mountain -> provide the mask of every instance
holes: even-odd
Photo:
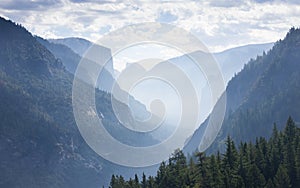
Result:
[[[122,97],[121,101],[125,101],[125,98],[130,97],[127,105],[131,111],[131,115],[141,120],[150,117],[150,112],[148,112],[145,106],[127,93],[119,88],[118,84],[115,81],[113,77],[107,70],[108,69],[103,69],[98,79],[97,87],[101,90],[110,93],[114,84],[118,91],[118,95]],[[67,71],[75,75],[76,70],[81,60],[84,59],[85,62],[90,60],[84,58],[80,56],[71,49],[63,44],[56,42],[48,42],[51,41],[55,41],[57,40],[46,40],[40,37],[36,37],[37,41],[47,48],[56,58],[60,60],[65,67]],[[87,81],[93,77],[93,75],[86,75],[80,78],[84,81]],[[102,57],[103,59],[107,58],[111,59],[110,52]],[[133,121],[129,119],[129,120],[123,123],[129,125],[133,124]],[[96,62],[90,61],[91,66],[96,66]],[[96,45],[96,49],[101,49],[98,51],[102,51],[100,46]],[[77,45],[80,44],[75,42],[71,44]],[[112,65],[113,60],[110,60],[110,65]],[[69,41],[73,39],[68,38],[66,41]],[[87,44],[93,44],[88,42],[90,41],[86,41]],[[128,119],[127,117],[123,117],[124,120]],[[59,39],[58,41],[64,41],[63,39]],[[74,39],[75,41],[80,39]],[[124,115],[127,116],[126,112]],[[126,130],[124,128],[123,132]],[[79,47],[75,47],[75,49],[77,48]]]
[[[76,53],[82,57],[84,57],[85,54],[89,48],[90,48],[93,44],[95,49],[96,47],[98,51],[105,59],[110,59],[105,65],[106,70],[115,78],[114,71],[113,59],[112,58],[111,51],[110,49],[103,46],[101,46],[97,44],[95,44],[85,39],[79,38],[69,37],[71,38],[55,39],[49,39],[49,42],[52,43],[57,44],[61,44],[66,46],[73,50]]]
[[[265,43],[261,44],[251,44],[228,49],[221,52],[212,53],[212,54],[218,63],[222,72],[226,85],[230,79],[237,73],[242,70],[243,66],[247,62],[252,58],[256,58],[257,55],[262,55],[264,51],[266,52],[271,49],[274,43]],[[55,39],[49,39],[48,41],[51,43],[64,45],[70,48],[76,53],[82,57],[83,57],[85,53],[93,44],[93,43],[85,39],[79,38],[69,37],[71,38]],[[180,61],[181,64],[187,64],[187,67],[183,69],[189,69],[187,60],[188,61],[187,55],[182,56],[170,59],[170,61],[176,62]],[[113,77],[115,74],[113,70],[113,62],[112,61],[105,67],[110,73]],[[104,47],[99,46],[99,51],[110,56],[110,50]],[[203,53],[201,52],[193,52],[196,53]],[[59,53],[63,54],[60,50]],[[67,54],[68,54],[68,50],[66,50]]]
[[[234,77],[228,84],[226,89],[226,93],[223,97],[227,96],[226,112],[224,120],[220,131],[216,139],[208,151],[213,152],[219,149],[224,149],[224,141],[229,134],[238,144],[241,141],[254,141],[254,138],[261,136],[269,138],[274,123],[278,124],[278,129],[282,129],[286,118],[290,115],[294,118],[296,122],[300,120],[300,114],[299,110],[300,100],[300,57],[299,53],[300,47],[300,30],[292,28],[283,40],[279,40],[268,53],[251,60],[244,66],[243,70]],[[190,152],[198,146],[204,130],[207,125],[208,118],[193,135],[190,142],[185,150]],[[218,102],[213,109],[216,110],[220,107]]]
[[[85,51],[93,44],[88,41],[82,40],[85,41],[84,45],[82,43],[74,42],[71,48],[62,42],[65,39],[59,39],[55,40],[53,39],[48,41],[39,37],[35,38],[52,53],[56,56],[55,57],[61,60],[67,71],[68,71],[74,75],[78,65],[83,58],[84,60],[83,54],[79,54],[74,52],[74,48],[75,49],[79,48]],[[115,81],[114,78],[115,77],[113,67],[113,61],[112,59],[110,50],[104,47],[97,45],[93,46],[95,47],[103,59],[109,59],[109,61],[105,64],[104,68],[101,72],[97,83],[97,87],[102,90],[107,92],[111,91],[112,88]],[[71,41],[73,40],[77,41],[82,39],[73,38],[69,38],[65,40],[67,41]],[[82,78],[83,80],[88,79],[89,79],[94,76],[92,75],[85,75],[88,77]],[[85,46],[88,44],[87,48],[79,46],[82,45]],[[97,65],[96,61],[94,66],[98,66]],[[78,47],[74,45],[79,45]]]
[[[207,79],[207,74],[211,75],[217,72],[209,72],[211,73],[204,72],[205,65],[209,65],[216,62],[219,67],[225,83],[219,89],[223,91],[226,87],[227,82],[236,74],[240,71],[246,62],[252,58],[256,58],[258,54],[263,54],[263,52],[269,50],[273,44],[271,43],[266,44],[256,44],[243,46],[226,50],[222,52],[211,54],[206,53],[201,51],[197,51],[167,60],[169,62],[174,64],[182,70],[182,71],[188,78],[193,87],[194,88],[198,98],[199,109],[199,117],[197,125],[201,125],[208,116],[215,105],[213,101],[212,94],[209,81]],[[143,90],[139,91],[141,101],[149,96],[149,93],[164,93],[168,93],[169,97],[165,97],[164,100],[165,105],[171,106],[168,108],[170,116],[171,122],[176,122],[178,117],[178,108],[180,105],[180,101],[177,100],[177,94],[172,95],[168,87],[164,87],[163,83],[159,85],[156,81],[148,81],[145,85]],[[201,67],[200,68],[192,61],[191,57],[197,58]],[[149,92],[147,88],[151,88],[151,92]],[[174,75],[175,78],[180,75]]]
[[[65,67],[67,71],[73,74],[75,74],[76,69],[82,57],[79,54],[75,53],[72,49],[65,45],[57,43],[53,43],[46,40],[40,37],[36,36],[36,40],[44,46],[58,59],[60,59],[62,63]]]
[[[215,58],[219,65],[223,74],[223,77],[226,83],[227,84],[232,77],[236,74],[241,71],[244,66],[244,64],[248,62],[251,58],[255,59],[258,55],[262,55],[264,51],[265,52],[269,51],[275,43],[264,43],[262,44],[251,44],[237,47],[225,50],[221,52],[211,54],[215,57]]]
[[[0,36],[1,43],[0,48],[1,97],[0,101],[1,113],[1,121],[0,125],[1,129],[1,157],[1,179],[0,183],[1,187],[19,187],[23,186],[34,187],[46,187],[51,184],[55,187],[66,187],[84,185],[86,182],[89,187],[94,183],[99,183],[100,169],[105,168],[97,158],[97,156],[90,151],[78,134],[74,125],[74,121],[69,109],[71,104],[70,97],[71,97],[70,84],[65,85],[64,82],[71,82],[71,76],[63,71],[63,65],[28,32],[22,27],[11,22],[1,18],[0,23],[1,27]],[[79,175],[88,176],[90,182],[75,181],[74,176]],[[84,150],[90,153],[91,156],[81,155]],[[66,174],[69,178],[60,178]],[[74,143],[77,147],[71,147]]]
[[[87,40],[82,38],[70,37],[71,38],[54,39],[49,39],[49,43],[50,42],[57,44],[61,44],[66,46],[73,50],[76,53],[81,56],[84,56],[85,52],[93,45],[93,43]],[[103,49],[105,49],[104,47]]]
[[[264,51],[265,52],[269,51],[275,43],[265,43],[263,44],[251,44],[228,49],[221,52],[213,53],[211,54],[215,59],[219,66],[224,79],[226,85],[231,79],[234,75],[241,71],[244,66],[250,59],[255,59],[258,55],[262,55]],[[190,73],[190,69],[193,69],[191,60],[188,58],[189,54],[173,58],[167,61],[175,62],[174,63],[179,65],[183,70],[187,70],[189,74]],[[200,56],[205,52],[199,51],[195,51],[197,52],[193,52],[191,53],[196,56]]]
[[[133,171],[140,171],[113,164],[103,159],[90,148],[83,139],[79,132],[74,118],[72,106],[72,91],[73,75],[67,71],[63,63],[64,59],[59,59],[44,46],[37,37],[32,36],[24,27],[7,20],[0,18],[0,112],[0,164],[1,168],[0,177],[0,187],[97,187],[106,185],[112,173],[120,171],[129,176]],[[151,144],[156,142],[152,137],[130,131],[124,132],[124,128],[115,116],[111,103],[112,98],[109,94],[96,89],[95,97],[97,112],[108,132],[121,142],[131,145]],[[116,105],[130,118],[130,109],[124,104],[115,100]],[[61,49],[69,50],[61,45]]]

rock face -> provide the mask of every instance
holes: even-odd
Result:
[[[90,41],[80,38],[65,38],[63,39],[50,39],[47,41],[41,41],[51,52],[59,58],[65,59],[66,58],[72,58],[72,62],[67,61],[63,61],[63,62],[67,69],[67,71],[69,67],[70,72],[74,74],[77,66],[80,61],[85,55],[88,49],[93,45],[93,48],[97,51],[97,55],[101,56],[104,59],[109,61],[105,63],[104,68],[100,74],[98,81],[98,85],[99,89],[107,92],[111,91],[112,86],[115,78],[115,74],[112,56],[110,49],[99,45],[94,44]],[[74,53],[70,53],[69,49],[71,49]]]

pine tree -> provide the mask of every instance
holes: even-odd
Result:
[[[225,187],[228,188],[237,187],[238,183],[237,166],[238,156],[237,151],[234,144],[233,140],[228,136],[226,142],[226,147],[227,147],[224,155],[223,162],[224,181]]]
[[[290,181],[286,167],[283,167],[285,166],[281,164],[279,167],[274,179],[274,187],[277,188],[288,188],[292,187],[290,185]]]
[[[110,188],[115,188],[117,184],[116,181],[115,175],[112,175],[110,183]]]
[[[119,180],[118,186],[120,186],[118,188],[120,187],[121,188],[125,187],[126,183],[122,175],[121,177],[120,175]]]
[[[243,184],[246,184],[247,176],[247,172],[249,168],[250,164],[249,158],[248,155],[248,145],[245,143],[241,143],[239,149],[240,147],[239,156],[238,173],[241,178],[242,178],[243,182]],[[238,183],[241,184],[242,184],[242,182]]]
[[[148,179],[148,187],[151,188],[156,188],[155,184],[156,186],[154,178],[151,176],[149,176]],[[157,187],[161,187],[162,186],[157,186]]]
[[[160,165],[159,170],[157,172],[156,181],[155,181],[158,186],[162,187],[167,186],[168,182],[168,177],[167,170],[168,170],[165,162],[163,161]]]
[[[130,188],[133,188],[134,186],[134,180],[130,178],[128,182],[126,183],[128,184]]]
[[[215,156],[213,154],[209,159],[209,161],[207,173],[207,186],[210,187],[217,188],[221,188],[223,185],[221,172],[220,167],[217,161]]]
[[[132,187],[136,188],[140,188],[139,179],[136,173],[135,175],[134,182],[134,186]]]
[[[264,186],[266,183],[265,179],[263,175],[259,169],[256,165],[257,164],[251,164],[250,169],[249,169],[247,177],[248,177],[247,186],[250,187],[264,187]]]
[[[186,180],[186,176],[187,164],[186,158],[184,154],[180,149],[176,150],[175,151],[172,155],[169,160],[168,169],[168,175],[167,186],[176,188],[177,187],[181,187],[185,184]]]
[[[280,148],[284,148],[282,146],[282,140],[281,135],[278,131],[276,125],[277,124],[274,124],[273,131],[269,144],[269,150],[268,163],[269,163],[268,167],[269,177],[267,178],[271,178],[275,176],[278,168],[283,159],[282,149]]]
[[[267,142],[265,138],[260,138],[256,140],[255,151],[256,155],[255,159],[255,163],[263,175],[268,175],[267,172]]]
[[[295,149],[295,145],[296,143],[294,141],[296,137],[296,127],[294,122],[290,116],[287,121],[286,126],[284,132],[285,133],[284,138],[284,145],[285,143],[286,147],[284,147],[284,161],[286,168],[287,166],[288,173],[291,183],[291,184],[295,184],[297,181],[296,159]]]
[[[295,123],[291,117],[289,117],[287,121],[286,126],[284,130],[285,136],[285,143],[287,143],[292,144],[294,139],[296,138],[296,127]]]
[[[275,185],[274,185],[272,180],[270,179],[269,179],[265,187],[266,188],[274,188]]]
[[[141,181],[142,188],[146,188],[147,186],[147,181],[146,176],[143,172],[142,179],[142,183]]]
[[[196,182],[196,180],[197,168],[195,163],[193,159],[191,158],[190,157],[188,168],[188,172],[187,172],[189,184],[190,187],[194,187]]]
[[[300,186],[300,131],[298,131],[298,133],[296,141],[297,145],[296,150],[296,157],[297,155],[296,160],[296,180],[295,184],[299,186]]]
[[[197,176],[195,177],[196,179],[196,183],[197,183],[203,187],[207,187],[207,178],[206,176],[207,172],[206,157],[204,152],[198,152],[196,155],[197,160],[197,164],[196,166],[197,168],[196,173],[197,171]]]

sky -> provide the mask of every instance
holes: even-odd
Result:
[[[283,38],[291,26],[299,27],[300,23],[300,1],[295,0],[285,1],[273,0],[275,1],[261,0],[213,0],[209,1],[183,0],[167,0],[139,1],[131,0],[127,1],[111,0],[19,0],[0,0],[0,15],[21,24],[34,34],[46,38],[82,37],[91,41],[96,41],[103,36],[110,32],[131,24],[147,22],[159,22],[171,24],[184,29],[190,32],[196,36],[207,46],[210,51],[215,52],[230,48],[247,44],[274,42]]]

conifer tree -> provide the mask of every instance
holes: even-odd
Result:
[[[146,188],[147,186],[147,181],[146,176],[143,172],[142,179],[142,183],[141,181],[142,188]]]
[[[274,187],[277,188],[288,188],[292,187],[290,185],[290,181],[287,170],[285,166],[281,164],[279,167],[274,179]]]

